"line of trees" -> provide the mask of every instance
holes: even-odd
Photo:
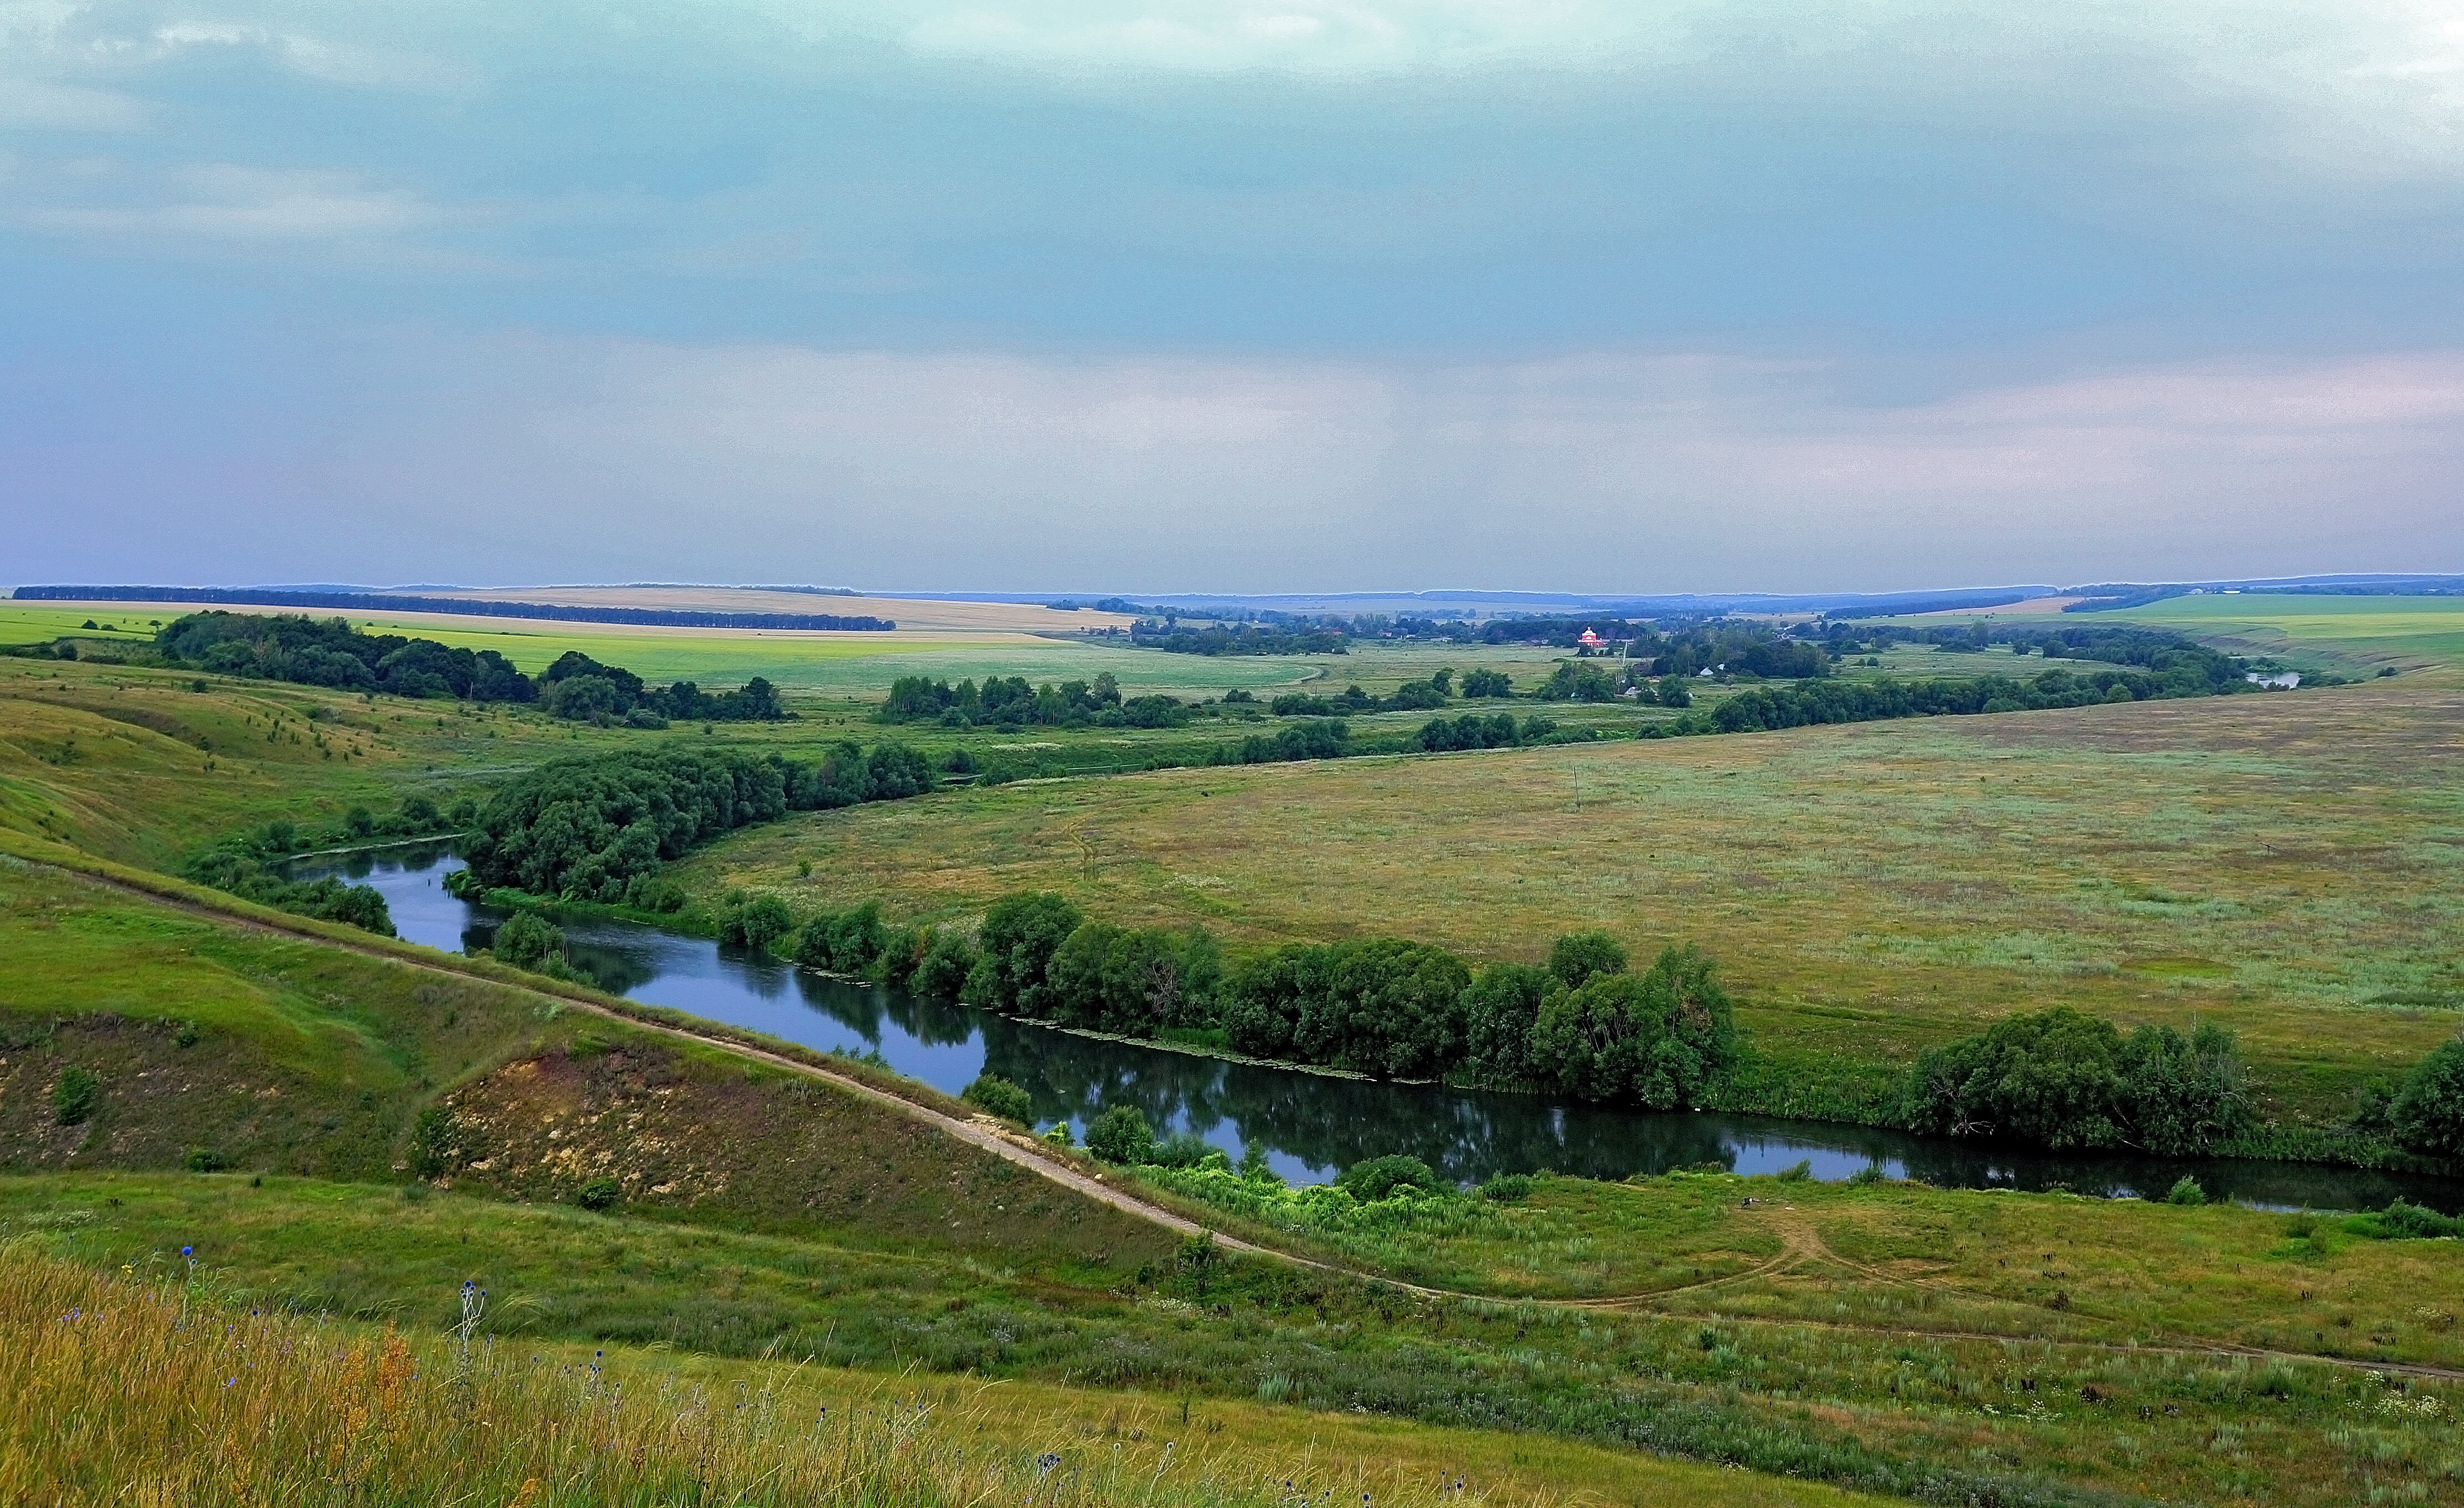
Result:
[[[1130,636],[1133,646],[1209,656],[1235,656],[1347,654],[1347,637],[1340,628],[1325,626],[1265,627],[1255,623],[1194,627],[1168,621],[1142,620],[1133,625]]]
[[[936,779],[928,758],[905,746],[885,743],[867,749],[843,741],[813,763],[735,751],[676,748],[622,752],[545,764],[508,782],[484,807],[462,847],[473,884],[564,899],[673,909],[680,898],[654,888],[659,864],[728,831],[801,810],[819,810],[910,797],[934,790]]]
[[[1936,715],[1957,715],[2085,706],[2112,702],[2231,694],[2250,688],[2242,680],[2215,683],[2194,667],[2161,673],[2104,669],[2083,674],[2057,667],[2025,681],[1998,675],[1916,680],[1828,681],[1793,686],[1748,688],[1673,722],[1644,728],[1641,737],[1766,731],[1804,726]]]
[[[2252,1121],[2241,1064],[2232,1032],[2203,1024],[2187,1038],[2168,1025],[2144,1024],[2125,1037],[2112,1022],[2063,1006],[2006,1018],[1984,1033],[1927,1050],[1903,1086],[1902,1119],[1912,1129],[1938,1134],[2010,1137],[2057,1149],[2128,1147],[2166,1157],[2199,1154],[2248,1128]]]
[[[1113,674],[1105,671],[1092,682],[1077,681],[1033,687],[1023,677],[989,677],[979,686],[970,678],[952,686],[949,682],[916,675],[897,678],[876,717],[886,724],[935,722],[947,727],[989,726],[1014,728],[1026,726],[1165,728],[1186,726],[1192,710],[1180,699],[1160,693],[1124,698]]]
[[[363,632],[343,620],[209,610],[185,616],[159,629],[150,645],[150,661],[169,667],[413,698],[539,706],[553,716],[605,725],[664,728],[670,719],[703,721],[774,720],[789,716],[769,681],[756,676],[738,690],[710,694],[690,681],[653,688],[624,667],[605,665],[579,651],[567,651],[534,680],[495,651],[451,646],[430,639]],[[74,659],[74,646],[63,645],[54,651]]]

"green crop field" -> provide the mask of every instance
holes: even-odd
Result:
[[[2366,672],[2385,667],[2464,666],[2464,597],[2348,597],[2244,593],[2179,597],[2108,615],[2083,615],[2092,619],[2112,616],[2188,632],[2236,653],[2273,655],[2298,667],[2306,661],[2323,667]]]

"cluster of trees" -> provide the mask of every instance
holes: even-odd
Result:
[[[2375,1083],[2365,1093],[2354,1127],[2367,1134],[2387,1135],[2410,1152],[2464,1163],[2464,1038],[2452,1038],[2432,1051],[2396,1089]]]
[[[168,664],[218,673],[411,697],[447,697],[478,702],[528,703],[538,695],[534,684],[496,652],[455,648],[430,640],[360,632],[341,619],[315,620],[303,615],[269,615],[209,611],[187,615],[158,631],[154,646]]]
[[[1935,715],[1955,715],[2083,706],[2101,703],[2232,693],[2248,688],[2239,678],[2218,687],[2198,676],[2178,677],[2135,671],[2102,670],[2081,675],[2057,667],[2026,681],[2000,676],[1859,682],[1830,681],[1788,687],[1755,687],[1739,691],[1707,710],[1642,731],[1644,737],[1765,731],[1813,725]]]
[[[1477,973],[1444,948],[1395,939],[1291,945],[1227,965],[1203,929],[1128,929],[1088,919],[1063,896],[1042,893],[1006,897],[989,910],[957,993],[968,1003],[1016,1016],[1137,1037],[1176,1031],[1211,1035],[1243,1054],[1404,1079],[1436,1079],[1667,1109],[1694,1104],[1733,1060],[1738,1044],[1729,1004],[1706,957],[1691,948],[1666,950],[1649,969],[1637,974],[1615,941],[1597,932],[1559,939],[1547,967],[1494,963]],[[942,962],[914,970],[911,983],[921,992],[945,988],[964,943],[944,934],[910,946]]]
[[[473,651],[431,640],[361,631],[342,620],[210,610],[186,616],[158,630],[153,648],[163,663],[173,667],[415,698],[448,698],[481,703],[538,704],[554,716],[608,725],[664,728],[669,719],[715,721],[773,720],[788,716],[770,683],[757,676],[739,690],[712,694],[688,682],[651,688],[632,672],[569,650],[534,680],[493,650]]]
[[[1903,1086],[1903,1120],[1913,1129],[1939,1134],[2006,1136],[2057,1148],[2129,1147],[2165,1157],[2202,1153],[2249,1126],[2251,1116],[2233,1037],[2222,1028],[2204,1024],[2187,1038],[2170,1027],[2144,1024],[2126,1037],[2109,1021],[2061,1006],[2044,1012],[2009,1017],[1981,1034],[1925,1051]]]
[[[1420,751],[1432,753],[1526,746],[1549,741],[1556,731],[1554,722],[1535,715],[1520,722],[1509,712],[1490,714],[1465,713],[1454,719],[1434,718],[1418,731],[1416,747]]]
[[[718,835],[795,810],[817,810],[909,797],[933,790],[935,778],[929,760],[915,751],[891,743],[864,749],[845,741],[812,763],[734,751],[675,748],[624,752],[545,764],[510,781],[488,802],[463,847],[473,884],[567,899],[658,907],[649,887],[660,864]]]
[[[557,717],[611,726],[621,721],[627,726],[654,729],[667,727],[671,719],[692,721],[776,721],[792,715],[780,703],[775,688],[765,678],[755,676],[739,690],[715,694],[702,691],[695,683],[683,680],[664,688],[648,687],[639,676],[622,667],[605,665],[576,649],[561,656],[539,677],[539,697],[542,710]]]
[[[1077,681],[1031,687],[1023,677],[988,677],[979,688],[971,678],[953,685],[922,676],[898,677],[877,716],[881,722],[892,724],[933,721],[948,727],[989,726],[1014,728],[1026,726],[1161,728],[1185,726],[1192,711],[1187,704],[1170,695],[1153,694],[1124,698],[1113,674],[1105,671],[1091,683]]]
[[[1402,684],[1393,694],[1381,698],[1367,692],[1356,684],[1348,685],[1340,694],[1329,696],[1298,691],[1282,693],[1273,698],[1268,709],[1277,716],[1338,716],[1395,710],[1425,710],[1444,707],[1455,689],[1452,669],[1441,669],[1425,679]],[[1462,693],[1466,697],[1508,696],[1509,678],[1500,672],[1477,671],[1466,677]]]
[[[385,936],[395,935],[385,897],[372,886],[348,885],[332,875],[313,881],[295,881],[283,873],[283,861],[305,850],[401,837],[434,837],[466,829],[477,819],[478,804],[466,797],[444,811],[430,796],[415,793],[405,797],[393,812],[380,816],[363,805],[352,805],[339,824],[310,831],[288,820],[275,820],[245,835],[227,839],[183,864],[186,877],[257,903],[315,918],[341,922]]]
[[[1141,620],[1131,627],[1131,642],[1134,646],[1210,656],[1339,654],[1347,653],[1347,636],[1337,627],[1303,625],[1267,627],[1253,623],[1191,627],[1172,621]]]
[[[1209,762],[1217,765],[1250,764],[1344,757],[1353,753],[1348,724],[1340,719],[1306,719],[1292,723],[1270,735],[1250,735],[1236,745],[1223,745],[1215,750]]]

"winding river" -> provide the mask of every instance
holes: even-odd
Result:
[[[1459,1182],[1544,1169],[1605,1179],[1706,1165],[1742,1172],[1773,1172],[1807,1160],[1818,1179],[1842,1179],[1870,1165],[1943,1187],[2069,1190],[2110,1197],[2161,1193],[2187,1172],[2211,1195],[2275,1209],[2374,1209],[2397,1195],[2448,1212],[2464,1210],[2464,1183],[2305,1164],[2047,1152],[1847,1126],[1717,1113],[1655,1113],[1431,1085],[1403,1085],[1245,1064],[1021,1023],[984,1011],[837,978],[646,925],[586,917],[563,922],[573,965],[608,992],[830,1052],[877,1056],[895,1071],[953,1094],[988,1069],[1026,1087],[1041,1124],[1067,1120],[1077,1136],[1107,1106],[1133,1103],[1159,1130],[1191,1131],[1236,1158],[1254,1141],[1287,1180],[1320,1182],[1363,1157],[1408,1152]],[[450,896],[440,881],[460,864],[443,844],[373,850],[299,863],[303,878],[330,872],[381,890],[403,939],[449,951],[487,946],[504,913]]]

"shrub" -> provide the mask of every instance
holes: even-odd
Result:
[[[1006,1079],[988,1072],[980,1075],[966,1086],[961,1095],[962,1100],[998,1118],[1023,1126],[1030,1125],[1033,1119],[1032,1098],[1027,1090]]]
[[[847,974],[859,974],[869,969],[888,948],[889,930],[882,923],[878,904],[869,903],[847,911],[823,914],[807,924],[800,934],[795,950],[796,961],[807,966]]]
[[[1596,974],[1580,988],[1553,995],[1541,1006],[1531,1038],[1532,1060],[1545,1082],[1578,1099],[1634,1104],[1658,1110],[1689,1107],[1731,1063],[1736,1050],[1729,1000],[1714,979],[1710,959],[1690,947],[1665,949],[1645,974]]]
[[[794,930],[794,919],[783,901],[774,895],[761,895],[729,907],[721,913],[718,924],[719,941],[756,951],[763,951]]]
[[[2388,1113],[2399,1143],[2415,1152],[2443,1157],[2464,1157],[2464,1038],[2455,1038],[2436,1047],[2410,1074]]]
[[[908,987],[917,994],[935,999],[957,999],[979,959],[975,947],[964,935],[946,929],[934,929],[923,954],[909,978]]]
[[[1387,1155],[1354,1164],[1339,1175],[1335,1182],[1364,1203],[1386,1199],[1406,1189],[1426,1192],[1436,1192],[1442,1187],[1433,1169],[1419,1159],[1403,1155]]]
[[[2231,1033],[2204,1025],[2187,1039],[2169,1027],[2144,1025],[2125,1039],[2110,1022],[2062,1006],[2006,1019],[1981,1034],[1924,1053],[1903,1090],[1903,1115],[1915,1129],[1938,1133],[2007,1136],[2058,1148],[2127,1146],[2161,1155],[2195,1155],[2241,1127],[2248,1114],[2238,1056]]]
[[[63,1068],[51,1091],[55,1123],[65,1126],[83,1124],[93,1112],[99,1096],[99,1082],[92,1072],[80,1065],[70,1064]]]
[[[2380,1238],[2435,1238],[2464,1235],[2464,1219],[2441,1214],[2425,1207],[2409,1204],[2399,1196],[2381,1213],[2370,1217]]]
[[[452,1114],[445,1105],[431,1104],[422,1109],[414,1120],[408,1158],[409,1169],[417,1179],[432,1179],[444,1176],[459,1164]]]
[[[1140,1111],[1134,1105],[1119,1104],[1106,1110],[1088,1126],[1086,1141],[1087,1149],[1101,1160],[1120,1164],[1142,1164],[1151,1161],[1155,1144],[1153,1131]]]
[[[550,961],[563,962],[565,940],[562,930],[530,910],[517,911],[497,928],[490,949],[496,960],[515,968],[538,973]]]
[[[1848,1182],[1853,1185],[1863,1186],[1884,1182],[1887,1176],[1880,1163],[1870,1163],[1850,1175]]]
[[[1052,956],[1084,919],[1076,907],[1059,894],[1042,892],[1008,896],[990,907],[979,935],[979,955],[960,994],[967,1003],[1040,1018],[1054,1016],[1056,1003],[1046,974]]]
[[[1481,1194],[1488,1200],[1499,1203],[1518,1203],[1529,1198],[1534,1187],[1534,1181],[1529,1175],[1511,1173],[1495,1175],[1481,1187]]]
[[[190,1147],[186,1151],[184,1162],[187,1170],[193,1173],[209,1173],[225,1170],[231,1166],[228,1158],[217,1150],[203,1147]]]
[[[616,1179],[605,1175],[587,1180],[577,1192],[575,1202],[583,1209],[593,1211],[604,1211],[612,1207],[620,1196],[620,1188]]]
[[[1813,1177],[1813,1169],[1810,1159],[1803,1159],[1779,1170],[1775,1175],[1776,1179],[1783,1182],[1800,1182],[1811,1181]]]
[[[2194,1177],[2186,1174],[2177,1180],[2167,1193],[2165,1203],[2177,1206],[2203,1206],[2208,1200],[2203,1189]]]

